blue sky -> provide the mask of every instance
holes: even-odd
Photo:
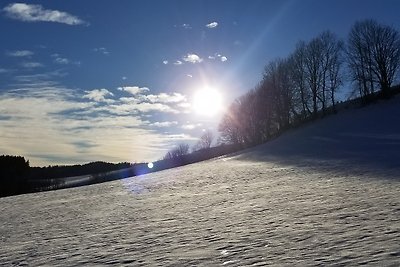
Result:
[[[370,18],[399,29],[398,11],[400,7],[400,1],[363,1],[359,0],[319,1],[310,0],[286,1],[277,0],[247,1],[35,1],[23,2],[1,1],[0,26],[2,33],[0,39],[0,154],[24,155],[35,166],[80,163],[99,160],[114,162],[126,161],[137,162],[158,160],[175,144],[182,142],[193,144],[206,128],[216,131],[222,112],[212,117],[196,114],[191,107],[195,91],[210,86],[221,92],[226,107],[234,99],[255,86],[261,79],[264,66],[271,60],[289,55],[299,40],[309,40],[325,30],[330,30],[344,39],[355,21]]]

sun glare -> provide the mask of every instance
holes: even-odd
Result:
[[[195,112],[200,115],[210,116],[215,115],[222,110],[222,96],[217,90],[209,88],[205,88],[196,92],[194,96],[193,107]]]

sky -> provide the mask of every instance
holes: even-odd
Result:
[[[95,161],[122,162],[146,162],[161,159],[165,153],[179,143],[195,144],[205,130],[211,130],[217,135],[218,124],[224,110],[233,100],[256,86],[261,80],[264,66],[271,60],[290,55],[299,40],[308,41],[327,29],[345,40],[350,28],[356,21],[371,18],[400,30],[398,15],[400,1],[322,0],[268,0],[184,1],[160,0],[136,1],[72,0],[58,1],[0,2],[0,143],[0,154],[25,156],[32,166],[79,164]],[[221,94],[221,108],[213,115],[200,114],[193,109],[196,92],[205,88],[211,88]]]

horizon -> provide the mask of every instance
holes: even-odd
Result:
[[[339,1],[325,2],[309,0],[305,1],[217,1],[151,1],[145,2],[121,1],[111,6],[107,1],[63,2],[39,1],[20,3],[5,1],[1,4],[0,20],[7,33],[0,45],[0,76],[3,82],[0,88],[0,154],[24,156],[34,166],[83,164],[96,161],[116,162],[152,162],[160,159],[176,144],[182,142],[191,144],[197,141],[204,130],[216,131],[224,109],[236,98],[255,87],[261,79],[264,66],[274,59],[288,56],[300,40],[308,41],[325,30],[330,30],[344,40],[355,21],[371,18],[400,30],[397,11],[400,3],[396,1],[362,1]],[[197,92],[205,89],[217,90],[221,98],[221,103],[195,110]],[[344,98],[349,89],[341,88]],[[207,95],[201,104],[207,101]]]

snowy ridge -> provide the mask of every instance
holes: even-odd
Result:
[[[286,266],[345,265],[400,266],[400,124],[400,100],[397,98],[360,109],[346,111],[287,133],[273,141],[235,155],[141,176],[84,187],[9,197],[0,199],[0,265],[59,266],[85,265],[168,266]]]

